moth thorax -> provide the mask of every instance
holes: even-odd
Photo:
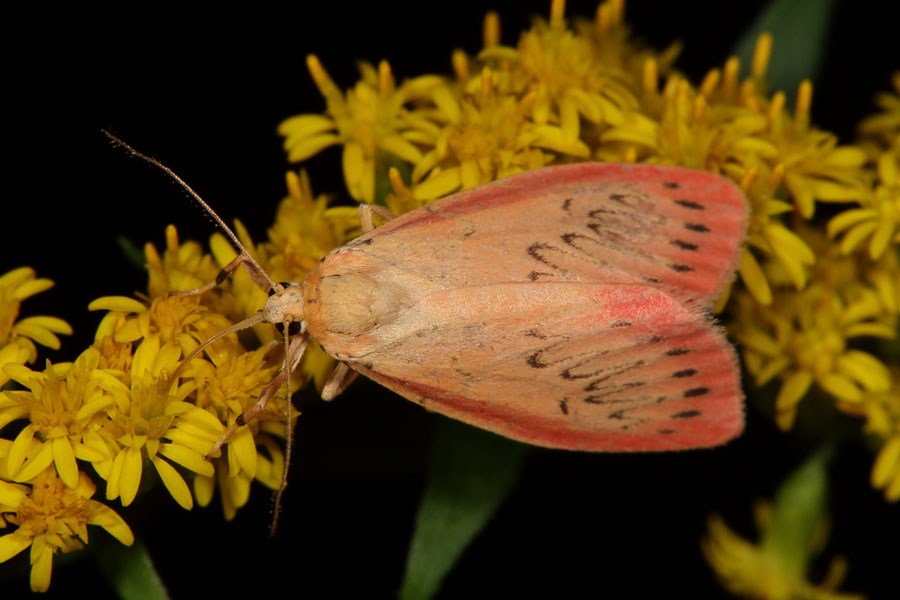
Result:
[[[292,283],[285,285],[283,291],[275,293],[269,297],[262,311],[264,319],[269,323],[299,322],[304,319],[303,302],[303,292],[300,284]]]
[[[406,295],[400,287],[384,282],[380,282],[368,275],[356,272],[324,276],[318,283],[320,304],[319,315],[325,329],[331,332],[352,335],[362,334],[378,326],[382,326],[395,320],[405,304]]]

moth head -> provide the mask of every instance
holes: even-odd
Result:
[[[302,284],[291,282],[276,283],[270,290],[268,298],[262,312],[262,316],[265,321],[276,324],[276,327],[283,329],[285,323],[289,324],[288,331],[290,335],[302,333],[306,330],[303,308],[303,288]]]

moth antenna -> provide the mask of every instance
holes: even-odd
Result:
[[[292,451],[293,441],[291,392],[290,374],[291,372],[291,356],[289,356],[289,337],[288,332],[290,323],[286,322],[284,325],[284,359],[283,370],[287,373],[286,382],[287,403],[286,412],[285,437],[286,441],[285,446],[285,458],[282,476],[281,484],[275,495],[274,508],[272,521],[269,532],[270,536],[274,536],[276,531],[281,508],[281,500],[286,487]]]
[[[252,326],[258,323],[265,322],[261,312],[220,331],[210,337],[203,342],[183,359],[171,376],[171,381],[174,382],[186,364],[211,344],[229,334]]]
[[[159,161],[138,151],[109,131],[102,129],[102,133],[108,137],[113,144],[122,148],[134,156],[147,162],[161,170],[186,191],[214,220],[228,236],[233,244],[246,258],[246,262],[251,263],[262,276],[266,279],[270,289],[279,289],[276,284],[253,258],[235,234],[210,206],[179,176],[171,169]]]

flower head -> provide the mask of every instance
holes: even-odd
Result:
[[[0,516],[18,528],[0,537],[0,562],[7,560],[27,548],[31,547],[31,586],[34,591],[46,591],[50,584],[53,556],[57,553],[65,553],[82,548],[88,541],[87,525],[98,525],[122,543],[129,546],[135,541],[131,530],[118,514],[103,503],[91,499],[96,487],[85,474],[80,473],[74,488],[63,483],[52,469],[47,469],[36,476],[26,485],[8,483],[0,477]],[[7,440],[0,440],[0,462],[10,449]]]
[[[10,380],[3,367],[8,364],[21,365],[34,362],[37,357],[36,343],[59,350],[60,342],[56,335],[60,333],[70,335],[73,331],[66,322],[58,318],[49,316],[38,316],[18,319],[21,302],[28,297],[46,290],[54,285],[50,279],[36,279],[34,270],[28,267],[22,267],[0,275],[0,389]]]

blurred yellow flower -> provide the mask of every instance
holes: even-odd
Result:
[[[0,563],[31,547],[31,588],[35,591],[46,591],[50,585],[53,555],[80,549],[88,542],[87,525],[100,526],[122,543],[129,546],[133,543],[134,537],[129,527],[116,512],[102,503],[91,499],[96,487],[87,476],[80,472],[74,489],[57,478],[53,468],[40,473],[27,485],[6,483],[0,476],[0,518],[18,526],[16,530],[0,537]],[[0,462],[5,462],[5,455],[10,450],[8,441],[0,439]]]
[[[36,279],[34,270],[28,267],[21,267],[0,275],[0,390],[9,381],[9,377],[3,367],[8,364],[21,365],[34,362],[38,356],[34,343],[55,349],[60,349],[60,342],[55,334],[71,334],[72,330],[68,323],[59,318],[47,316],[38,316],[18,319],[21,302],[27,298],[48,289],[54,285],[50,279]],[[0,421],[0,429],[5,424]]]

